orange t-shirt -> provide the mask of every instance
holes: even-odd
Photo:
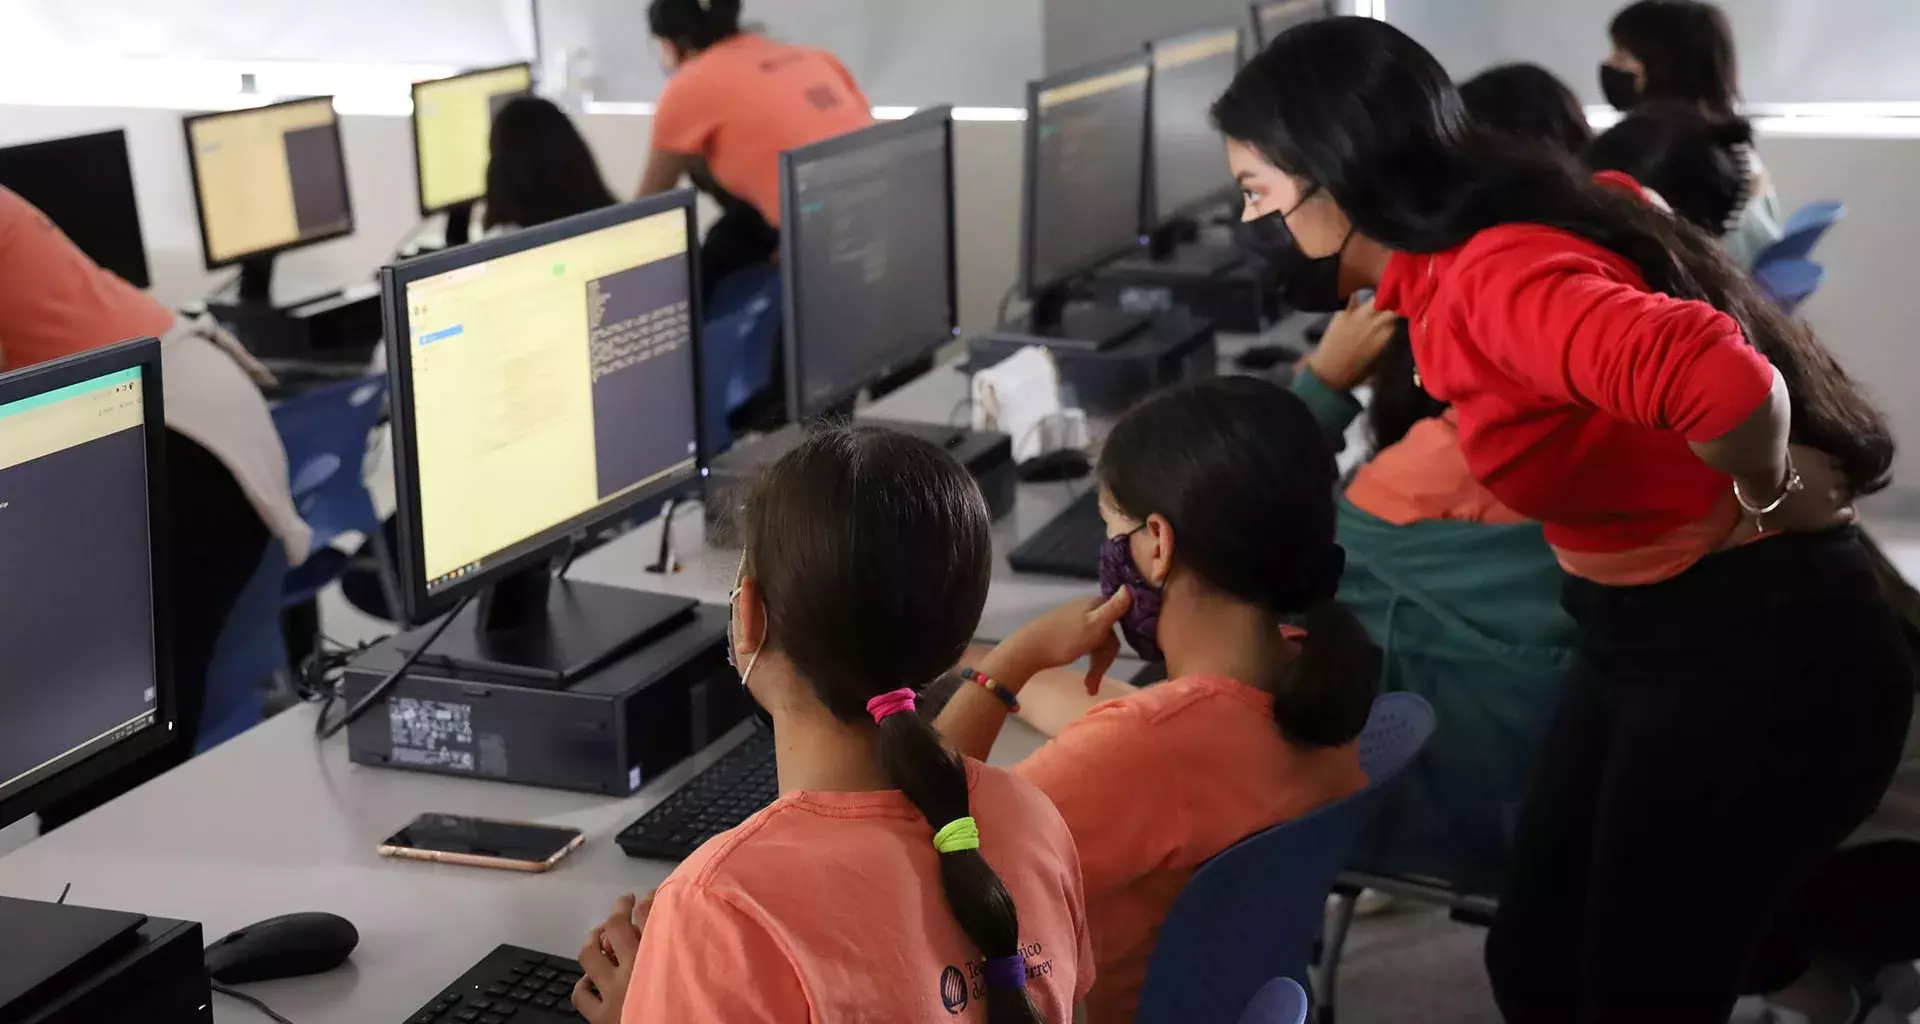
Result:
[[[800,1022],[867,1024],[986,1020],[979,951],[964,933],[944,898],[932,828],[902,792],[791,792],[738,827],[707,842],[657,889],[621,1018],[625,1024]],[[981,837],[980,849],[1015,899],[1031,997],[1049,1022],[1067,1022],[1092,985],[1093,962],[1074,840],[1045,796],[1007,771],[968,761],[971,802]]]
[[[871,125],[871,106],[847,69],[829,52],[777,42],[744,32],[715,44],[687,61],[670,78],[658,102],[652,130],[652,148],[667,152],[704,158],[715,181],[728,192],[753,205],[773,226],[781,223],[778,177],[779,154]]]
[[[0,370],[12,370],[136,337],[164,335],[175,319],[166,307],[122,279],[96,265],[41,212],[13,191],[0,185]]]
[[[1325,750],[1296,749],[1281,738],[1272,719],[1272,696],[1230,678],[1188,677],[1152,686],[1128,697],[1098,705],[1013,770],[1051,797],[1072,832],[1080,854],[1098,978],[1086,1005],[1093,1024],[1132,1022],[1158,932],[1174,901],[1200,864],[1247,836],[1354,793],[1366,785],[1356,744]]]
[[[1403,526],[1432,519],[1507,524],[1526,521],[1507,507],[1473,477],[1460,446],[1455,412],[1450,408],[1439,416],[1417,421],[1400,441],[1382,450],[1356,472],[1344,495],[1355,507],[1387,522]]]

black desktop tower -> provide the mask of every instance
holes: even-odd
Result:
[[[1259,334],[1279,319],[1283,311],[1276,291],[1264,285],[1262,264],[1242,259],[1230,262],[1216,257],[1212,246],[1198,245],[1175,251],[1167,261],[1156,261],[1144,256],[1131,256],[1109,264],[1087,281],[1088,292],[1104,303],[1130,309],[1184,310],[1214,323],[1219,330],[1239,334]],[[1189,260],[1182,258],[1190,253],[1203,258]]]
[[[0,1010],[0,1020],[12,1024],[211,1024],[213,1018],[200,924],[69,905],[0,897]]]

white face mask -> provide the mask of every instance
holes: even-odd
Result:
[[[741,674],[741,685],[746,688],[759,654],[758,649],[749,655],[747,664],[743,672],[738,663],[734,629],[734,621],[737,614],[737,601],[742,589],[738,581],[729,596],[729,622],[727,632],[727,648],[726,655],[729,665]],[[742,574],[737,574],[737,580],[743,578],[744,563],[742,563]]]

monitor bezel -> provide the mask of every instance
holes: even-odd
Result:
[[[148,515],[154,663],[155,723],[0,801],[0,827],[38,811],[176,743],[191,743],[191,737],[178,734],[183,727],[173,671],[172,619],[169,598],[172,568],[164,539],[169,535],[165,448],[167,433],[159,340],[141,337],[0,375],[0,406],[95,378],[136,368],[141,371],[147,466],[146,495]],[[197,729],[198,723],[185,723],[185,728]]]
[[[1267,8],[1290,2],[1292,0],[1261,0],[1250,4],[1250,12],[1252,20],[1252,34],[1253,52],[1257,53],[1273,41],[1265,35],[1262,11]],[[1322,0],[1320,18],[1328,18],[1336,16],[1336,0]]]
[[[702,310],[695,192],[683,189],[612,206],[388,265],[380,271],[382,312],[390,381],[400,585],[405,622],[418,625],[430,620],[465,596],[545,560],[590,537],[596,531],[645,503],[701,494],[709,466],[700,374]],[[424,563],[419,472],[405,289],[415,281],[676,210],[685,220],[688,242],[686,253],[693,374],[695,464],[692,470],[593,507],[584,519],[554,525],[516,544],[530,545],[524,552],[435,592],[429,592]]]
[[[785,393],[789,418],[796,422],[812,419],[851,399],[873,382],[952,343],[957,336],[958,322],[956,192],[952,106],[943,105],[926,108],[898,121],[879,123],[811,145],[783,152],[779,158],[780,208],[790,212],[785,221],[791,225],[798,201],[796,168],[800,163],[829,158],[860,148],[927,131],[929,123],[937,123],[945,134],[946,193],[945,197],[948,240],[946,282],[946,329],[941,336],[901,353],[859,380],[841,383],[830,399],[809,403],[804,400],[804,363],[799,336],[802,284],[799,279],[800,258],[794,230],[780,231],[782,310],[782,341],[786,376]]]
[[[139,289],[151,288],[151,259],[147,249],[138,196],[138,184],[135,179],[125,128],[115,128],[102,131],[82,133],[0,147],[0,153],[34,153],[40,151],[54,151],[113,137],[118,143],[117,151],[121,162],[126,168],[133,211],[133,237],[139,251],[140,263],[137,275],[122,274],[118,269],[101,266]],[[71,239],[69,228],[54,222]],[[30,197],[23,197],[38,208],[40,204]],[[90,260],[93,253],[87,253]]]
[[[469,200],[460,200],[434,207],[427,207],[420,142],[419,91],[425,86],[431,86],[460,79],[495,73],[515,68],[524,68],[528,71],[529,84],[527,90],[516,95],[534,95],[535,85],[533,64],[528,61],[517,61],[490,67],[479,68],[440,78],[413,82],[410,88],[411,111],[409,117],[409,126],[416,173],[416,203],[421,217],[442,213],[457,206],[470,205],[483,199],[485,195],[484,184],[481,194]]]
[[[190,174],[189,187],[193,195],[204,265],[207,270],[217,270],[346,237],[354,233],[357,225],[351,180],[348,175],[339,112],[331,94],[283,100],[259,106],[187,115],[182,120]],[[341,180],[346,194],[346,224],[340,230],[215,260],[206,226],[205,201],[200,179],[200,167],[193,135],[194,125],[207,120],[245,116],[280,107],[311,103],[320,100],[326,100],[332,115],[329,125],[334,138]]]
[[[1155,113],[1158,92],[1159,72],[1154,57],[1156,49],[1182,45],[1232,31],[1236,40],[1236,70],[1246,62],[1248,37],[1244,29],[1234,26],[1220,26],[1152,40],[1145,44],[1149,68],[1146,145],[1147,152],[1143,168],[1142,233],[1147,234],[1212,207],[1231,201],[1240,191],[1229,175],[1223,178],[1221,186],[1214,191],[1194,198],[1169,210],[1160,210],[1157,159],[1159,151]]]
[[[1150,108],[1151,68],[1147,52],[1143,49],[1136,53],[1095,62],[1029,82],[1027,87],[1026,118],[1023,147],[1020,267],[1019,283],[1023,294],[1030,299],[1044,291],[1064,286],[1108,263],[1140,248],[1138,223],[1130,240],[1086,259],[1078,266],[1058,271],[1053,277],[1042,280],[1035,277],[1036,222],[1034,217],[1038,172],[1039,97],[1043,92],[1080,80],[1139,67],[1147,70],[1148,80],[1142,91],[1142,143],[1139,155],[1142,188],[1146,180],[1150,128],[1146,121]],[[1138,214],[1139,200],[1136,196],[1135,209]]]

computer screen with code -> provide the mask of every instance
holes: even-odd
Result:
[[[551,542],[555,534],[592,520],[597,507],[638,489],[697,472],[696,404],[686,214],[674,209],[413,281],[404,288],[425,583],[430,594]]]
[[[817,158],[794,157],[789,168],[794,210],[788,217],[790,282],[796,322],[792,324],[801,380],[799,418],[815,415],[898,363],[917,358],[953,335],[949,123],[943,115],[873,128],[827,145],[830,152]]]
[[[1046,86],[1036,93],[1029,116],[1035,120],[1031,137],[1036,141],[1029,211],[1029,292],[1074,276],[1123,251],[1139,239],[1147,107],[1148,67],[1142,62]]]
[[[149,519],[143,371],[136,367],[0,405],[0,593],[0,800],[5,798],[156,722],[156,667],[152,554]]]
[[[494,117],[505,103],[532,90],[532,74],[528,64],[517,64],[416,84],[413,89],[413,126],[415,134],[420,205],[425,214],[481,199],[485,193],[490,131]]]
[[[352,216],[336,117],[330,96],[247,110],[190,118],[187,127],[207,261],[220,266],[251,256],[340,235],[352,230]]]
[[[1226,194],[1234,188],[1222,138],[1209,121],[1208,108],[1229,86],[1239,67],[1239,31],[1226,30],[1186,36],[1154,43],[1151,51],[1153,71],[1151,131],[1154,219],[1160,222],[1187,212],[1200,203]]]

